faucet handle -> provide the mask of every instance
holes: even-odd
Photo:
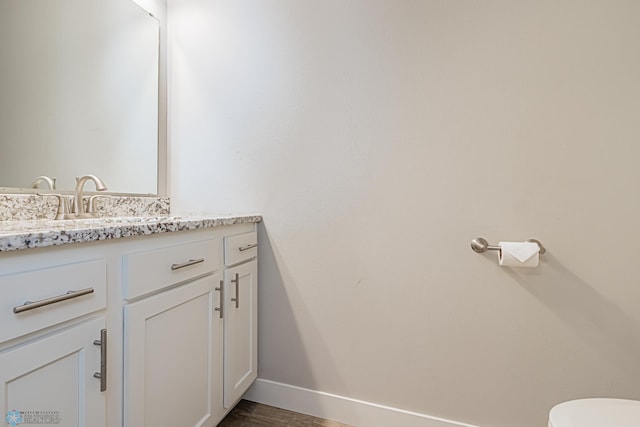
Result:
[[[58,198],[58,205],[55,219],[58,220],[71,219],[72,216],[70,210],[70,206],[68,198],[64,195],[60,194],[42,194],[38,193],[39,196],[54,196]]]
[[[93,195],[88,198],[88,201],[86,211],[87,214],[96,214],[97,217],[96,206],[95,201],[99,198],[110,198],[110,196],[104,195]]]

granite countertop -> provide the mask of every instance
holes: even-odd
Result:
[[[248,215],[226,216],[207,215],[205,216],[164,216],[142,217],[119,217],[73,220],[0,221],[0,252],[12,251],[23,249],[54,246],[72,243],[87,242],[186,230],[192,230],[244,223],[256,223],[262,221],[262,217],[258,215]]]

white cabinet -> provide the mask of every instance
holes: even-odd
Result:
[[[229,408],[236,404],[251,385],[257,377],[257,298],[258,294],[257,279],[257,261],[253,260],[237,266],[226,269],[224,273],[226,290],[225,295],[224,354],[224,407]]]
[[[210,234],[195,233],[192,240],[177,242],[170,238],[155,238],[155,246],[123,255],[123,297],[130,301],[124,308],[124,425],[128,427],[188,427],[213,426],[218,414],[216,402],[220,393],[215,393],[215,369],[222,361],[215,354],[222,336],[222,321],[218,315],[220,299],[221,240]]]
[[[172,427],[210,426],[213,421],[215,404],[213,379],[216,360],[212,353],[220,338],[221,324],[215,310],[219,300],[217,289],[220,277],[216,273],[128,305],[125,308],[125,418],[127,426]]]
[[[0,354],[0,413],[4,416],[12,416],[17,424],[56,424],[71,427],[96,427],[105,426],[105,398],[100,386],[101,380],[94,377],[94,373],[100,373],[101,352],[99,346],[93,343],[101,337],[100,331],[105,327],[105,318],[97,318],[62,330],[25,344],[13,347]],[[8,418],[7,423],[12,425]]]
[[[232,408],[252,384],[257,377],[257,302],[258,292],[257,269],[257,235],[255,231],[236,234],[229,235],[224,238],[224,262],[226,267],[224,273],[224,284],[225,288],[224,309],[225,316],[224,329],[224,408]]]
[[[207,239],[195,232],[193,239],[174,244],[168,239],[157,238],[154,247],[126,254],[123,258],[124,331],[124,427],[215,426],[239,400],[257,377],[257,237],[254,227],[232,228],[225,233],[209,234]]]
[[[33,424],[59,420],[59,425],[74,427],[212,427],[219,423],[257,377],[257,238],[253,222],[172,233],[163,233],[131,238],[4,253],[0,253],[0,416],[5,417],[11,410],[15,417],[32,420]],[[48,304],[33,308],[33,302]]]
[[[10,416],[9,424],[56,424],[75,427],[98,427],[106,425],[106,364],[101,370],[101,364],[106,363],[106,333],[102,336],[106,323],[103,311],[106,306],[106,264],[104,259],[91,257],[72,260],[53,259],[46,254],[28,254],[19,258],[9,256],[0,259],[0,360],[0,416]]]
[[[96,259],[62,263],[51,262],[47,257],[33,256],[28,269],[0,274],[0,337],[1,343],[62,323],[105,308],[106,304],[106,268],[104,259]],[[8,262],[0,264],[0,270],[4,273],[12,268],[11,261],[5,260]]]

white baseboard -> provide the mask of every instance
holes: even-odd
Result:
[[[478,427],[472,425],[390,407],[323,392],[303,388],[258,378],[244,397],[244,399],[301,413],[331,420],[358,427],[456,427]]]

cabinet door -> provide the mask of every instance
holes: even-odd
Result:
[[[219,298],[216,288],[219,284],[219,275],[211,275],[125,306],[124,420],[127,427],[174,427],[211,426],[216,421],[213,378],[215,363],[221,363],[215,360],[214,350],[222,332],[222,322],[216,309]]]
[[[257,377],[257,297],[258,293],[257,282],[257,262],[256,260],[225,270],[225,296],[224,351],[224,403],[225,409],[231,407],[240,399]]]
[[[103,317],[61,331],[21,346],[10,349],[0,354],[0,415],[10,425],[55,424],[73,427],[94,427],[105,426],[105,394],[100,391],[100,379],[94,377],[94,373],[100,372],[100,346],[93,343],[100,338],[100,332],[106,325]]]

